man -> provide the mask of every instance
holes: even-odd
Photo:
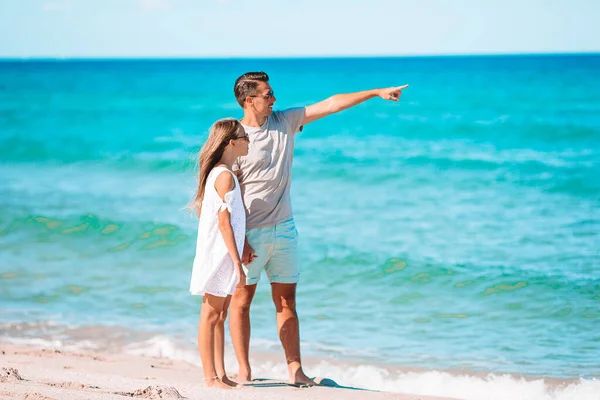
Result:
[[[245,113],[241,121],[250,139],[249,155],[239,158],[234,167],[237,171],[247,212],[246,239],[242,260],[246,276],[246,286],[236,289],[230,308],[230,330],[239,365],[238,381],[248,381],[252,379],[249,361],[250,326],[249,310],[263,268],[271,283],[273,301],[275,305],[278,332],[287,360],[290,384],[311,386],[315,383],[303,372],[300,355],[299,326],[295,305],[296,287],[299,276],[297,251],[298,235],[294,222],[290,198],[291,174],[295,134],[305,125],[329,115],[357,105],[374,97],[380,97],[385,100],[398,101],[402,92],[408,85],[336,95],[312,105],[273,112],[273,108],[276,98],[265,72],[250,72],[239,77],[234,84],[234,95]]]

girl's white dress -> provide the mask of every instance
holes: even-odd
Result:
[[[246,217],[239,184],[236,175],[224,166],[216,166],[209,174],[206,184],[199,223],[196,252],[189,291],[194,295],[203,295],[207,293],[221,297],[225,297],[234,293],[237,280],[232,259],[229,254],[223,238],[218,226],[218,213],[222,210],[228,209],[231,215],[231,222],[238,251],[241,257],[245,239]],[[235,184],[234,189],[226,194],[224,203],[214,187],[217,177],[224,171],[232,174]]]

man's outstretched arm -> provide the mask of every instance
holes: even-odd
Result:
[[[327,116],[352,107],[375,97],[380,97],[385,100],[398,101],[402,93],[402,90],[409,86],[406,85],[381,89],[375,89],[358,92],[343,94],[338,94],[322,101],[306,107],[304,119],[302,125],[304,125]]]

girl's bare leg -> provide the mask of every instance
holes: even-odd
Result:
[[[221,381],[217,373],[215,365],[215,331],[219,321],[220,313],[223,311],[226,298],[214,296],[209,294],[205,294],[203,300],[198,331],[198,346],[201,358],[205,379],[205,385],[208,387],[213,387],[227,389],[231,389],[231,386],[226,384]]]
[[[233,387],[237,387],[242,386],[228,378],[225,370],[224,359],[225,324],[227,318],[227,314],[231,300],[231,296],[227,296],[224,303],[223,309],[219,315],[219,319],[215,328],[215,347],[214,351],[215,355],[215,367],[217,375],[223,383],[227,384]]]

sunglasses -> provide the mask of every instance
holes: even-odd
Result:
[[[275,91],[271,90],[270,91],[263,95],[248,96],[251,97],[261,97],[265,99],[271,99],[275,97],[274,92]]]
[[[249,142],[249,136],[246,132],[243,136],[236,136],[235,139],[243,139]]]

